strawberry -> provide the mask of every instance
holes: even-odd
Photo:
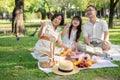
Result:
[[[88,57],[86,56],[85,55],[84,60],[88,60]]]
[[[80,60],[78,59],[80,58],[76,58],[76,61]]]

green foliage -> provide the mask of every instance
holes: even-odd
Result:
[[[116,7],[118,9],[120,9],[120,0],[119,1]]]
[[[68,11],[69,15],[70,18],[73,11],[75,12],[79,11],[84,12],[87,6],[89,5],[93,5],[97,7],[97,10],[101,10],[103,8],[109,8],[110,2],[110,0],[24,0],[24,13],[27,19],[29,19],[28,14],[31,18],[33,16],[33,12],[34,14],[38,13],[37,15],[39,19],[44,19],[46,18],[46,14],[49,12],[53,12],[55,11],[60,12],[64,12],[64,10]],[[2,12],[6,12],[10,14],[11,14],[13,10],[15,5],[15,1],[13,0],[0,0],[0,18],[2,18]],[[119,9],[120,5],[120,1],[119,1],[116,7],[116,9]],[[30,15],[31,13],[32,15]],[[36,20],[36,17],[35,18]]]
[[[109,8],[109,5],[110,1],[108,0],[24,0],[25,6],[24,5],[25,12],[35,12],[40,9],[39,8],[42,10],[40,11],[45,10],[47,12],[57,11],[61,11],[63,7],[66,7],[68,10],[72,8],[70,7],[74,5],[77,10],[83,11],[87,8],[85,7],[91,4],[96,6],[98,10],[105,6],[107,8]],[[6,11],[10,13],[12,12],[15,5],[14,0],[0,0],[0,11]],[[119,5],[118,3],[117,8],[119,8],[120,2],[119,0]]]
[[[0,11],[5,12],[11,13],[13,11],[15,4],[14,5],[14,0],[0,0]]]
[[[85,11],[86,8],[89,2],[89,0],[75,0],[77,1],[72,0],[72,4],[75,4],[73,5],[77,8],[76,9],[81,11]]]
[[[29,15],[26,13],[31,12],[29,13],[34,13],[41,12],[41,17],[38,17],[44,19],[46,18],[46,8],[47,4],[46,4],[45,0],[29,0],[31,1],[25,0],[25,9],[24,7],[26,16]]]
[[[38,19],[37,13],[32,13],[26,12],[24,15],[25,20],[31,20]]]
[[[36,12],[38,9],[40,5],[40,1],[38,0],[24,0],[25,2],[24,1],[25,5],[24,8],[25,12],[30,12],[33,13],[31,12]]]

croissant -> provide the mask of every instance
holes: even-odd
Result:
[[[66,56],[70,54],[71,50],[72,49],[67,48],[69,49],[67,49],[60,53],[60,56]]]

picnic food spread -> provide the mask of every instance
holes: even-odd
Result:
[[[80,68],[86,68],[92,66],[92,64],[96,63],[98,61],[90,59],[90,56],[89,55],[85,55],[79,58],[72,58],[68,57],[70,58],[67,57],[66,59],[72,61],[74,65]],[[73,53],[73,51],[71,51],[71,48],[70,50],[69,48],[65,50],[60,53],[60,56],[65,57],[63,56],[68,56],[72,53],[71,52]],[[76,54],[75,51],[74,54]],[[77,56],[78,56],[78,55],[77,54]]]
[[[78,61],[73,62],[73,64],[80,68],[86,68],[92,66],[92,64],[96,63],[98,61],[92,60],[88,57],[87,56],[83,56],[81,60],[80,58]]]

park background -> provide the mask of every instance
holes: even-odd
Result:
[[[39,70],[37,66],[37,60],[34,60],[30,53],[27,49],[33,48],[38,39],[37,36],[37,30],[40,26],[42,21],[46,21],[49,22],[52,14],[56,13],[54,12],[59,12],[63,14],[64,15],[65,23],[64,25],[61,26],[61,30],[64,28],[65,24],[66,24],[70,22],[72,17],[76,15],[77,15],[81,16],[83,20],[83,25],[87,20],[87,19],[85,15],[85,10],[88,5],[92,5],[96,6],[97,10],[97,16],[102,19],[106,20],[109,26],[110,36],[110,41],[113,43],[111,44],[120,45],[120,0],[0,0],[0,80],[120,80],[120,76],[119,71],[120,71],[120,67],[115,68],[111,68],[93,69],[89,69],[83,70],[78,73],[71,76],[59,76],[52,73],[47,74],[42,71]],[[18,26],[23,27],[22,36],[18,34],[19,39],[19,41],[16,36],[16,31],[12,28],[16,27],[18,27],[13,25],[18,25]],[[120,66],[120,61],[113,61],[113,63],[117,64]],[[83,41],[82,35],[79,40]],[[35,34],[32,37],[31,34]],[[14,32],[13,33],[13,34],[10,33]],[[22,32],[17,32],[20,33]]]

